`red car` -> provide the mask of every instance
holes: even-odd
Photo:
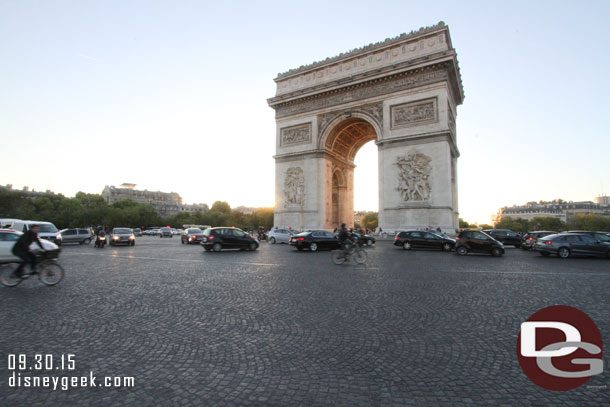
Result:
[[[182,234],[181,239],[181,243],[184,244],[199,243],[202,241],[203,237],[203,232],[201,229],[195,228],[187,228]]]

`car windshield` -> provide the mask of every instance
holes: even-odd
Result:
[[[132,232],[132,230],[127,228],[115,228],[112,233],[115,234],[131,234]]]
[[[59,230],[52,224],[40,224],[40,229],[39,233],[55,233]]]
[[[312,232],[303,232],[296,235],[297,236],[306,236],[310,234]]]
[[[202,232],[202,230],[200,229],[189,229],[188,232],[190,234],[201,234]]]

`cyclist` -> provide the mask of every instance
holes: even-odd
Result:
[[[27,263],[31,263],[31,270],[34,271],[37,263],[36,256],[30,248],[30,245],[35,242],[44,253],[45,250],[38,236],[40,229],[40,225],[31,225],[29,229],[19,237],[12,249],[12,253],[23,260],[15,272],[15,275],[20,278],[24,278],[24,269]]]
[[[347,228],[345,223],[341,223],[341,228],[338,234],[338,237],[339,243],[342,248],[345,255],[347,256],[351,248],[353,243],[351,239],[351,234]]]

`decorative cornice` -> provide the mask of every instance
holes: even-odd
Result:
[[[404,33],[392,38],[388,38],[383,41],[371,44],[342,53],[336,56],[327,58],[321,61],[317,61],[307,65],[303,65],[298,68],[294,69],[278,74],[275,80],[278,81],[294,75],[348,58],[361,54],[373,51],[408,40],[410,40],[446,27],[446,24],[442,21],[441,21],[435,25],[420,28],[419,30],[408,33]]]

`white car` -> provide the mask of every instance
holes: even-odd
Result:
[[[295,235],[295,234],[292,230],[284,229],[272,229],[268,234],[268,240],[270,244],[281,243],[288,243],[291,236]]]
[[[14,219],[16,220],[12,220],[12,225],[9,227],[5,227],[5,229],[10,229],[21,232],[25,232],[30,229],[30,226],[35,224],[40,226],[40,230],[38,234],[41,239],[49,240],[54,243],[58,245],[62,245],[62,236],[58,229],[57,229],[55,225],[49,222],[40,221],[22,220]]]
[[[12,252],[12,248],[22,234],[21,232],[13,231],[15,230],[0,229],[0,263],[21,261],[21,259],[15,256]],[[59,253],[59,246],[52,242],[44,239],[40,239],[43,247],[47,252],[54,252]],[[39,250],[38,245],[34,242],[29,248],[34,251]]]

